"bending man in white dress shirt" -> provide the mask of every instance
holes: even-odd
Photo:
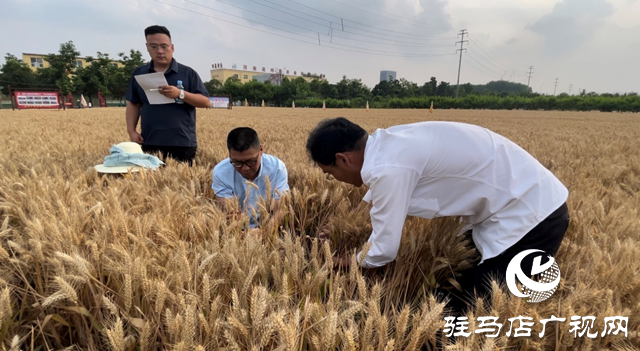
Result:
[[[526,249],[539,249],[552,256],[556,253],[568,226],[569,218],[567,206],[568,190],[554,175],[523,149],[504,137],[482,127],[462,123],[433,121],[394,126],[386,129],[379,129],[370,135],[359,126],[341,117],[323,121],[310,133],[307,143],[307,150],[314,162],[326,173],[330,174],[337,180],[357,186],[365,185],[370,187],[363,200],[372,205],[370,216],[373,230],[369,240],[371,247],[362,263],[365,268],[381,267],[395,259],[400,245],[402,229],[407,215],[431,219],[446,216],[462,216],[472,231],[472,238],[482,260],[459,280],[465,296],[454,296],[451,305],[456,311],[464,311],[468,303],[466,299],[474,290],[480,295],[489,295],[488,281],[490,274],[503,283],[507,266],[515,255]],[[523,272],[530,272],[533,258],[529,255],[522,263]]]
[[[230,206],[229,201],[239,201],[240,209],[250,217],[249,228],[257,228],[261,225],[258,203],[262,199],[266,200],[269,196],[275,200],[271,207],[273,217],[277,217],[279,206],[280,195],[289,190],[287,169],[284,163],[276,157],[268,154],[263,154],[263,149],[256,131],[247,127],[240,127],[232,130],[227,136],[227,146],[229,153],[229,158],[224,159],[214,167],[212,187],[215,199],[225,210],[229,210]],[[248,184],[250,182],[257,186],[257,190]],[[269,179],[270,187],[267,187],[267,178]],[[257,216],[253,216],[254,209]]]

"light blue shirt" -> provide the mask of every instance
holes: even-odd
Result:
[[[263,154],[261,160],[261,165],[257,177],[252,182],[258,187],[259,192],[252,186],[248,185],[249,180],[244,177],[231,165],[229,157],[220,162],[214,167],[212,187],[215,195],[222,198],[232,198],[237,197],[241,209],[250,217],[250,228],[258,227],[259,219],[253,217],[251,209],[253,207],[259,217],[259,209],[258,204],[261,199],[266,199],[268,190],[273,199],[279,199],[278,191],[281,193],[289,190],[288,179],[288,173],[285,164],[275,156]],[[266,181],[267,176],[271,185],[271,189],[267,189]]]

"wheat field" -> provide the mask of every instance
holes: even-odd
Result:
[[[640,348],[640,128],[637,114],[512,111],[398,110],[350,110],[235,107],[231,110],[198,110],[198,152],[193,168],[168,159],[166,168],[120,177],[97,174],[92,166],[101,163],[113,144],[128,140],[123,109],[114,108],[55,111],[0,111],[0,342],[4,350],[434,350],[438,336],[448,350],[634,350]],[[540,303],[529,303],[495,287],[490,305],[480,302],[468,316],[470,336],[459,338],[455,346],[438,332],[445,328],[446,306],[430,293],[456,276],[454,272],[472,265],[475,257],[471,244],[456,236],[461,226],[456,218],[421,219],[408,217],[397,261],[379,270],[356,269],[355,252],[363,246],[371,230],[367,205],[360,201],[366,190],[326,179],[320,170],[309,161],[304,149],[307,134],[322,118],[345,116],[369,130],[423,120],[448,120],[478,124],[510,138],[532,154],[568,187],[571,223],[556,258],[563,278],[552,298]],[[284,215],[256,235],[244,235],[246,216],[229,220],[212,202],[211,175],[214,164],[227,157],[226,136],[233,127],[250,126],[258,131],[265,151],[282,159],[288,167],[291,192],[284,200]],[[479,316],[498,316],[503,326],[496,338],[473,333]],[[528,316],[535,322],[528,336],[507,336],[511,317]],[[606,316],[625,316],[627,333],[602,335]],[[352,266],[347,269],[333,269],[331,257],[336,253],[352,255]],[[594,316],[593,324],[578,331],[571,331],[571,316]],[[332,241],[319,243],[315,236],[322,225],[330,226]],[[540,319],[564,317],[566,321],[548,323],[542,339]]]

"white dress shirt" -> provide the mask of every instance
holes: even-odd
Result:
[[[453,122],[420,122],[377,130],[368,137],[364,153],[364,161],[361,173],[364,184],[370,188],[363,199],[372,205],[370,214],[373,231],[369,239],[372,245],[362,265],[367,268],[383,266],[395,259],[400,245],[402,229],[407,215],[431,219],[446,216],[461,216],[472,230],[473,240],[482,257],[480,262],[498,255],[514,244],[565,202],[568,196],[568,190],[553,174],[522,148],[504,137],[479,126]]]

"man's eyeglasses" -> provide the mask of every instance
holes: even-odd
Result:
[[[254,158],[256,159],[251,159],[247,161],[236,161],[230,160],[230,163],[236,168],[242,168],[242,166],[246,164],[248,167],[252,167],[256,165],[258,161],[258,158]]]
[[[161,49],[164,51],[168,50],[170,47],[170,45],[164,44],[160,45],[152,44],[147,44],[148,48],[153,51],[156,52],[160,49]]]

